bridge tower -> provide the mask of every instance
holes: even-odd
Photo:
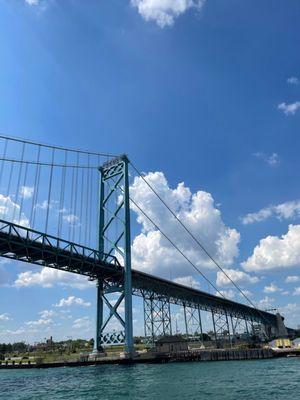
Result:
[[[99,278],[97,284],[97,311],[96,334],[94,348],[94,352],[102,352],[105,345],[121,344],[125,344],[125,352],[128,356],[132,356],[134,352],[133,335],[132,308],[131,256],[130,215],[129,190],[128,165],[129,161],[126,155],[123,155],[105,163],[99,168],[100,174],[100,191],[99,195],[100,199],[99,210],[99,251],[105,257],[112,255],[118,257],[124,269],[121,279],[113,280],[108,282],[103,279]],[[109,322],[114,319],[118,321],[124,330],[105,333],[108,327]],[[121,316],[120,305],[124,303],[124,316]],[[111,294],[117,295],[117,299],[108,299]],[[108,312],[104,313],[105,307]]]

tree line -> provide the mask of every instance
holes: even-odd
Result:
[[[27,348],[27,345],[23,342],[18,342],[11,344],[12,343],[5,344],[7,343],[0,343],[0,355],[3,355],[8,353],[19,352],[26,352]]]

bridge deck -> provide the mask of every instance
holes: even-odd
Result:
[[[0,220],[0,256],[25,262],[87,276],[92,280],[102,278],[109,282],[118,282],[123,273],[123,268],[114,256],[101,254],[97,251],[71,242],[2,220]],[[171,303],[193,307],[198,306],[203,310],[224,314],[228,314],[238,318],[245,318],[271,325],[276,326],[276,316],[270,313],[256,309],[246,305],[226,299],[195,289],[191,288],[157,277],[138,271],[133,269],[132,274],[133,295],[151,297],[158,299],[162,297],[168,298]]]

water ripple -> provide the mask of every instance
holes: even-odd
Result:
[[[136,400],[168,399],[177,400],[197,400],[201,399],[226,400],[288,400],[299,397],[300,391],[300,359],[289,359],[245,361],[189,363],[176,363],[160,365],[106,366],[71,368],[62,368],[43,370],[0,370],[0,399],[25,400],[119,400],[125,399]]]

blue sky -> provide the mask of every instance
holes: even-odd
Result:
[[[142,171],[157,173],[149,176],[153,183],[163,189],[166,197],[188,221],[188,212],[204,211],[208,217],[199,219],[194,227],[204,241],[220,259],[236,280],[262,308],[279,307],[292,327],[300,322],[300,224],[300,192],[297,173],[299,169],[300,79],[299,27],[300,5],[297,0],[279,1],[272,5],[267,0],[183,1],[169,0],[165,2],[142,0],[91,0],[84,2],[77,0],[0,0],[0,131],[4,134],[50,143],[113,153],[127,153]],[[55,277],[36,275],[31,284],[15,287],[19,274],[28,271],[39,273],[39,269],[29,265],[11,265],[4,263],[0,265],[2,284],[0,295],[0,340],[19,339],[36,340],[52,333],[55,337],[88,336],[93,332],[94,289],[78,289],[76,282],[55,284]],[[146,258],[153,250],[153,229],[146,230],[135,247],[135,257],[149,270]],[[206,288],[188,268],[179,262],[171,277],[192,282]],[[188,208],[174,198],[174,190],[182,181]],[[192,210],[192,198],[185,192],[188,187],[191,196],[201,190],[196,208]],[[165,266],[152,271],[170,276],[170,266]],[[221,237],[226,238],[222,256],[216,240]],[[231,297],[230,287],[219,278],[220,287]],[[28,328],[44,326],[45,333],[28,332]],[[216,282],[216,273],[204,265],[205,272]],[[60,307],[55,306],[62,298],[76,297]],[[154,201],[150,201],[152,215],[159,215]],[[141,326],[141,311],[136,311],[137,326]],[[149,195],[137,190],[142,202]],[[140,236],[141,224],[136,224],[134,230]],[[195,257],[205,264],[205,260],[196,252]],[[52,311],[48,316],[39,313],[45,310]],[[142,248],[144,252],[137,257],[137,251]],[[51,287],[43,287],[51,279]]]

